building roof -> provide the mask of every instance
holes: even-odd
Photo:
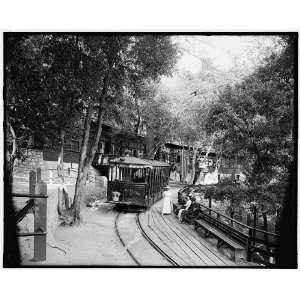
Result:
[[[169,167],[169,164],[164,162],[154,160],[138,158],[139,157],[128,156],[124,156],[122,157],[121,157],[110,160],[110,164],[121,166],[129,168],[144,168],[163,167]]]

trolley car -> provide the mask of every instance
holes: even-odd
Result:
[[[109,163],[109,171],[107,195],[107,202],[113,203],[122,208],[147,208],[149,207],[162,198],[163,188],[168,184],[170,172],[170,165],[164,162],[139,158],[130,156],[123,157],[112,159]]]

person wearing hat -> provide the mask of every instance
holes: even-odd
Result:
[[[171,214],[172,210],[172,203],[171,198],[169,194],[168,187],[166,187],[164,188],[163,197],[163,202],[162,215]]]

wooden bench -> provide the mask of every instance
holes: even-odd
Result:
[[[235,262],[236,262],[242,258],[246,258],[247,252],[246,248],[233,240],[226,235],[224,233],[213,227],[208,223],[206,221],[197,219],[195,222],[195,229],[196,231],[199,227],[204,230],[205,234],[205,237],[209,237],[210,235],[212,236],[218,240],[217,248],[218,246],[218,248],[224,245],[228,246],[229,248],[233,250],[233,258]]]

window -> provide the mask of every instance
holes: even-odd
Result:
[[[104,149],[105,145],[103,141],[100,141],[98,144],[98,152],[102,154],[104,153]]]
[[[74,151],[78,152],[79,150],[79,141],[77,140],[72,140],[71,143],[71,150]]]
[[[74,151],[79,152],[79,141],[77,140],[71,139],[73,140],[66,141],[65,146],[64,144],[64,149],[70,151]]]
[[[110,143],[109,142],[105,142],[104,154],[110,154],[111,148]]]

